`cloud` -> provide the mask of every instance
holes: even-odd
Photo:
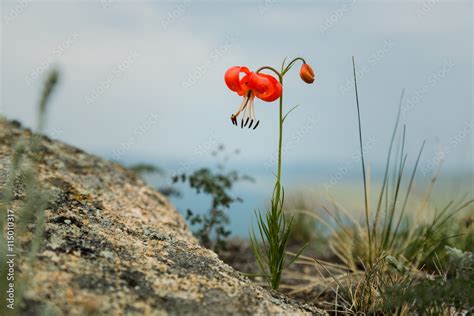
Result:
[[[362,65],[389,39],[397,45],[361,79],[361,92],[364,102],[364,115],[368,135],[386,130],[387,121],[392,121],[399,92],[404,86],[409,91],[422,87],[426,77],[439,66],[445,56],[450,57],[456,67],[436,88],[443,92],[433,91],[411,112],[413,137],[418,140],[436,134],[454,134],[458,126],[457,117],[471,114],[469,85],[461,86],[459,82],[472,82],[469,71],[472,64],[469,37],[472,18],[464,3],[447,7],[440,2],[421,17],[416,16],[416,9],[425,2],[378,5],[360,1],[341,11],[344,1],[334,4],[280,3],[267,1],[231,5],[219,3],[197,5],[193,2],[179,1],[167,3],[113,1],[105,8],[101,2],[35,2],[13,21],[2,28],[2,106],[8,116],[18,118],[30,124],[34,123],[34,103],[39,93],[43,71],[28,85],[27,80],[35,70],[58,63],[63,71],[63,79],[51,107],[50,125],[63,130],[62,139],[104,155],[111,155],[130,139],[149,117],[157,118],[155,123],[134,139],[133,145],[128,147],[128,155],[172,158],[192,155],[192,148],[215,135],[243,150],[242,160],[265,162],[274,153],[277,105],[258,102],[256,110],[263,123],[256,133],[243,133],[228,122],[229,115],[240,102],[240,98],[226,89],[222,77],[226,67],[238,64],[256,67],[262,64],[279,65],[283,57],[302,54],[310,59],[316,69],[317,81],[316,86],[307,86],[298,81],[297,73],[289,75],[284,94],[289,106],[303,104],[287,121],[287,136],[296,133],[309,115],[321,118],[321,123],[306,134],[286,155],[286,159],[295,161],[334,160],[344,161],[357,147],[357,139],[350,136],[355,131],[352,94],[341,95],[337,89],[350,78],[350,55],[355,54]],[[325,34],[321,34],[320,26],[335,13],[337,18]],[[374,149],[373,155],[382,157],[385,148]],[[5,13],[14,6],[13,2],[2,5]],[[449,98],[452,108],[448,109],[441,101]],[[426,105],[431,107],[430,120],[426,119]],[[91,103],[86,101],[91,94],[97,95]],[[132,62],[127,62],[129,56],[136,56]]]

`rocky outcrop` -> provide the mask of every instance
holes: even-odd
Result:
[[[38,177],[40,184],[55,197],[48,203],[45,213],[44,235],[40,249],[32,266],[28,265],[23,252],[31,241],[32,235],[21,236],[17,259],[17,273],[21,274],[28,270],[33,271],[33,277],[28,282],[22,314],[29,315],[39,315],[44,306],[60,315],[181,315],[314,314],[319,312],[312,306],[298,304],[281,295],[257,286],[220,260],[215,253],[200,246],[190,232],[184,220],[164,196],[146,184],[133,173],[116,163],[107,161],[60,142],[41,137],[38,148]],[[19,124],[0,119],[0,184],[0,188],[5,186],[15,144],[22,138],[31,138],[33,134],[29,130],[21,128]],[[24,196],[21,184],[15,187],[14,201],[11,208],[18,212]]]

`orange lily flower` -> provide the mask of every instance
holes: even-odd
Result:
[[[236,113],[231,115],[231,120],[234,125],[237,125],[237,118],[243,111],[243,116],[241,122],[241,129],[250,122],[248,129],[252,127],[254,120],[256,120],[254,105],[254,101],[255,97],[267,102],[272,102],[278,99],[282,94],[282,85],[276,78],[270,75],[252,72],[246,67],[234,66],[225,71],[225,81],[228,88],[244,98],[239,108]],[[258,126],[260,121],[257,120],[253,130]],[[241,78],[241,73],[244,76]]]

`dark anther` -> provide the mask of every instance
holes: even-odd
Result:
[[[234,115],[231,115],[231,120],[233,124],[233,125],[237,125],[236,119]]]
[[[241,128],[243,128],[243,123],[244,125],[243,117],[241,120]]]
[[[249,128],[250,129],[251,128],[254,121],[253,118],[250,122],[248,129]]]
[[[259,124],[260,121],[257,121],[257,122],[253,129],[255,130]]]
[[[248,123],[250,118],[247,118],[247,119],[244,125],[246,127]]]

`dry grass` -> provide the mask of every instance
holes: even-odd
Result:
[[[424,145],[415,157],[412,169],[408,172],[409,155],[405,152],[406,128],[399,129],[400,111],[397,117],[388,151],[384,175],[377,188],[372,183],[370,169],[366,163],[362,146],[362,133],[356,82],[356,98],[359,116],[359,130],[363,180],[362,215],[356,213],[361,207],[346,207],[328,192],[328,203],[324,205],[310,197],[301,197],[291,204],[285,205],[289,212],[306,217],[324,227],[327,247],[336,260],[327,261],[301,256],[297,262],[301,266],[310,266],[314,269],[312,274],[293,271],[286,274],[286,280],[294,281],[282,286],[291,294],[315,300],[322,307],[334,313],[367,315],[387,312],[406,315],[415,311],[419,313],[451,314],[453,309],[459,312],[474,304],[471,300],[458,293],[458,272],[448,277],[440,268],[452,259],[444,249],[448,246],[457,246],[464,250],[472,250],[472,241],[474,234],[474,226],[471,219],[474,214],[473,200],[466,194],[456,199],[450,199],[438,207],[439,202],[433,198],[440,169],[435,170],[430,182],[425,185],[416,183],[417,172]],[[440,297],[434,298],[432,303],[423,301],[423,296],[430,292],[430,286]],[[402,297],[405,293],[415,293],[421,297],[408,297],[403,301],[395,301],[398,296]],[[308,228],[302,225],[297,233],[302,237],[315,233],[300,231]],[[440,288],[452,286],[453,293],[443,293]],[[465,252],[464,256],[471,258],[473,253]],[[474,267],[467,267],[468,271],[474,271]],[[403,101],[403,92],[400,101],[400,109]],[[394,298],[390,293],[398,293]],[[469,286],[473,280],[467,280]]]

